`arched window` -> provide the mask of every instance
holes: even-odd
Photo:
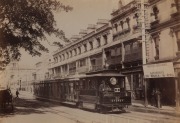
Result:
[[[155,6],[151,9],[153,10],[153,14],[155,18],[156,21],[158,18],[159,11],[157,7],[158,6]]]
[[[126,22],[129,30],[130,28],[130,21],[129,16],[127,19],[126,17]]]
[[[120,21],[121,28],[123,29],[123,26],[124,22],[122,21]]]
[[[114,26],[116,30],[117,32],[118,30],[118,25],[116,24],[114,24]]]

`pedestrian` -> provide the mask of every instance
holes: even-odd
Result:
[[[19,91],[17,89],[16,94],[16,98],[20,98],[19,97],[18,94],[19,96]]]
[[[156,99],[155,94],[156,92],[154,88],[153,89],[151,95],[151,106],[156,106]]]
[[[156,99],[156,104],[157,108],[161,108],[162,107],[161,102],[161,93],[159,89],[156,89],[155,95]]]

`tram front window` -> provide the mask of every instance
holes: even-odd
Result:
[[[111,89],[108,84],[104,81],[102,81],[99,87],[99,91],[101,92],[106,91],[110,91]]]

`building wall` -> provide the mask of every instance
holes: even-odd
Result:
[[[74,62],[76,63],[75,74],[85,74],[86,72],[99,70],[100,69],[104,69],[104,64],[106,69],[117,69],[126,76],[126,89],[132,91],[132,96],[135,100],[141,97],[144,101],[144,87],[145,85],[143,79],[142,51],[141,32],[141,19],[139,14],[140,12],[135,1],[132,1],[126,5],[119,8],[115,11],[111,13],[112,18],[108,23],[95,26],[98,28],[89,31],[79,39],[74,41],[60,50],[57,50],[53,55],[54,59],[54,63],[50,69],[56,74],[68,76],[69,67],[68,67],[70,63]],[[177,9],[173,6],[178,6],[173,0],[149,0],[149,5],[145,12],[147,15],[147,21],[148,27],[146,38],[147,64],[149,64],[170,61],[177,58],[178,48],[177,42],[178,42],[176,31],[180,30],[179,25],[179,14],[177,14]],[[86,63],[88,67],[80,66],[79,63],[82,59],[86,59]],[[116,55],[115,50],[120,47],[119,55]],[[102,35],[107,35],[107,44],[105,44],[105,40]],[[72,56],[68,57],[68,53],[72,51]],[[117,57],[117,60],[113,59],[113,55]],[[63,66],[67,64],[66,71]],[[87,51],[85,50],[84,43],[87,47]],[[99,46],[98,39],[100,39],[100,48]],[[93,49],[91,49],[91,44],[92,42]],[[79,51],[79,46],[81,50],[81,54]],[[60,70],[56,70],[58,66]],[[138,94],[139,92],[143,92],[139,95]],[[108,51],[111,55],[109,56]]]
[[[174,58],[176,56],[177,48],[177,41],[174,32],[172,31],[172,27],[180,23],[178,22],[173,22],[173,19],[171,15],[175,12],[177,12],[177,10],[173,7],[170,5],[174,3],[173,0],[161,0],[157,2],[153,2],[151,3],[149,8],[151,12],[151,18],[154,18],[153,12],[153,8],[156,7],[157,7],[158,10],[157,19],[151,19],[151,23],[152,29],[150,30],[150,34],[151,36],[149,40],[150,44],[149,57],[148,62],[152,62],[155,61],[156,51],[155,47],[155,43],[154,36],[157,35],[159,39],[159,59],[156,60],[165,60]],[[156,24],[152,24],[156,21],[158,21],[158,23]],[[169,24],[165,24],[168,23],[169,21]]]

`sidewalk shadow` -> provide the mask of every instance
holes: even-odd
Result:
[[[132,111],[144,113],[154,113],[166,115],[170,116],[179,117],[180,117],[180,113],[178,113],[174,111],[175,112],[171,111],[165,111],[162,109],[155,108],[145,107],[136,106],[132,106],[129,111]]]
[[[15,98],[14,101],[14,110],[12,111],[8,109],[4,110],[1,110],[0,108],[0,118],[3,117],[13,117],[15,115],[23,115],[38,114],[43,114],[47,112],[45,109],[46,108],[50,107],[54,107],[58,106],[58,107],[61,105],[56,105],[49,102],[45,102],[39,101],[32,99],[31,99]]]

